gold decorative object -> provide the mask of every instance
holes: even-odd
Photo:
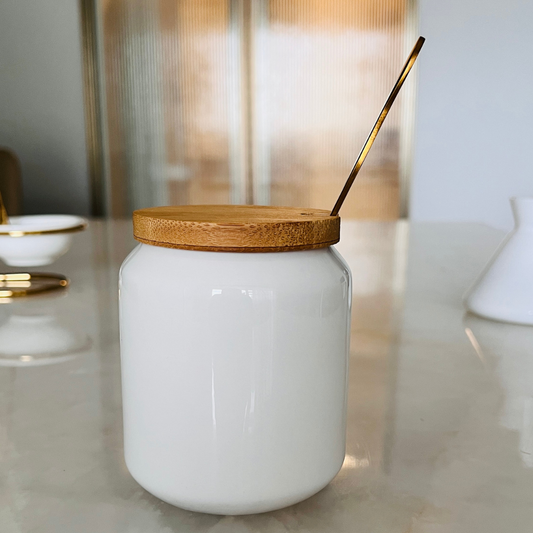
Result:
[[[0,225],[4,225],[9,224],[9,220],[3,201],[2,196],[0,191]]]
[[[14,298],[30,296],[47,292],[65,289],[70,284],[69,279],[62,275],[50,273],[22,273],[12,273],[0,274],[0,302]]]

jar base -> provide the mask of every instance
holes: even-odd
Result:
[[[331,481],[304,493],[287,497],[281,498],[267,502],[263,501],[253,502],[246,504],[238,504],[232,505],[225,502],[196,502],[170,498],[165,495],[146,489],[149,493],[155,496],[164,502],[184,510],[207,514],[230,516],[234,516],[256,514],[269,512],[285,508],[301,502],[313,496],[325,488]]]
[[[191,499],[175,498],[170,495],[152,488],[149,483],[143,483],[130,471],[131,475],[135,480],[143,489],[164,502],[184,510],[189,511],[207,514],[230,516],[234,516],[256,514],[274,511],[288,507],[304,501],[313,496],[328,486],[340,470],[340,466],[333,476],[326,482],[318,485],[308,490],[274,499],[235,503],[231,503],[221,500],[202,501]]]

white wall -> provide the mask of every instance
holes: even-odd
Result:
[[[508,228],[513,225],[508,200],[509,196],[533,194],[533,0],[419,0],[420,32],[427,40],[419,59],[419,86],[415,154],[411,192],[411,219],[416,220],[464,220],[481,222],[497,227]]]
[[[21,161],[24,182],[25,212],[30,213],[58,212],[87,214],[89,210],[89,189],[84,125],[82,67],[78,2],[74,0],[0,0],[0,146],[7,146],[17,153]]]

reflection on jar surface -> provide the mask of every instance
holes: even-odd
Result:
[[[170,249],[140,244],[125,261],[121,271],[120,298],[125,446],[126,462],[131,473],[142,486],[165,501],[192,510],[225,514],[244,514],[281,508],[311,496],[329,483],[343,464],[345,445],[346,385],[351,297],[351,280],[348,267],[334,248],[276,253],[217,253]]]

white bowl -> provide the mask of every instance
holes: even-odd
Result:
[[[73,232],[84,230],[87,226],[87,220],[81,217],[72,215],[33,215],[29,216],[10,217],[10,225],[0,225],[0,257],[8,266],[41,266],[50,264],[67,252],[70,246]]]

